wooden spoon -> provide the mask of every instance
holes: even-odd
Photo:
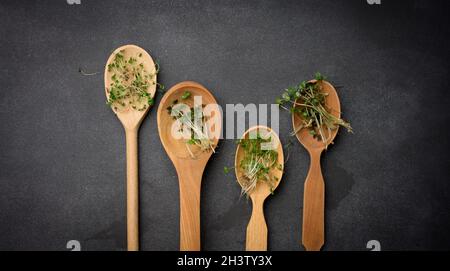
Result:
[[[319,251],[324,243],[324,206],[325,188],[324,181],[321,170],[320,159],[322,151],[326,149],[326,145],[321,141],[314,138],[309,134],[308,129],[301,129],[296,135],[301,144],[306,148],[310,155],[310,168],[304,186],[303,221],[302,242],[306,250],[311,251]],[[331,109],[331,113],[337,117],[340,117],[340,102],[335,88],[327,81],[321,81],[322,92],[328,93],[325,102],[326,106]],[[301,126],[301,117],[294,113],[292,119],[294,130]],[[338,128],[331,131],[331,135],[325,134],[330,137],[327,142],[329,145],[333,141],[338,131]],[[309,82],[316,82],[315,79]]]
[[[265,199],[272,193],[269,185],[264,182],[258,182],[255,188],[250,193],[250,197],[253,205],[251,218],[247,227],[246,246],[246,251],[266,251],[267,247],[268,229],[265,221],[263,207]],[[282,146],[278,136],[276,134],[272,129],[265,126],[255,126],[246,131],[242,137],[243,138],[251,138],[249,133],[259,133],[264,138],[269,135],[272,136],[272,142],[278,153],[277,164],[284,165],[284,158]],[[238,145],[235,157],[235,171],[237,179],[240,185],[243,186],[243,175],[240,169],[240,162],[244,157],[244,150]],[[277,181],[274,183],[273,190],[278,186],[283,174],[283,169],[273,168],[269,174],[273,177],[277,177]]]
[[[129,251],[135,251],[139,250],[138,210],[138,131],[141,123],[149,109],[149,105],[145,110],[141,111],[135,110],[129,107],[123,108],[121,110],[113,109],[125,129],[126,139],[127,180],[127,246]],[[150,73],[155,73],[155,65],[150,55],[143,49],[135,45],[126,45],[116,49],[108,59],[105,69],[104,76],[106,97],[109,98],[109,88],[112,81],[111,79],[112,73],[108,71],[108,65],[113,61],[116,54],[121,52],[126,60],[130,57],[136,57],[139,62],[143,63],[144,69]],[[156,73],[154,77],[154,84],[149,87],[147,91],[153,98],[156,90]]]
[[[211,130],[217,132],[220,137],[222,126],[222,116],[218,105],[214,97],[206,88],[198,83],[190,81],[186,81],[177,84],[170,89],[163,97],[159,105],[158,112],[158,127],[160,138],[164,148],[176,169],[179,181],[180,199],[180,250],[185,251],[196,251],[200,250],[200,194],[202,177],[204,169],[208,161],[212,154],[212,150],[207,151],[203,151],[199,148],[194,146],[191,152],[188,151],[186,144],[186,139],[174,137],[172,132],[174,121],[172,117],[168,113],[167,109],[176,100],[189,106],[193,106],[193,101],[196,96],[202,98],[202,104],[206,105],[211,109],[211,119],[215,120],[214,124],[211,126]],[[218,145],[219,136],[211,138],[213,149]],[[191,94],[191,98],[184,100],[180,97],[188,90]],[[191,157],[193,153],[195,158]]]

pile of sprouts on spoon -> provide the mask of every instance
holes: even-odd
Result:
[[[258,132],[255,138],[243,138],[238,141],[239,147],[243,149],[243,157],[239,164],[239,170],[242,174],[242,178],[240,178],[240,183],[242,187],[241,195],[249,195],[259,182],[265,182],[270,187],[270,191],[273,193],[276,182],[279,181],[277,177],[271,174],[271,170],[275,168],[279,170],[283,169],[282,165],[278,163],[278,152],[273,149],[268,149],[260,147],[262,144],[271,142],[271,136],[263,138]]]
[[[121,50],[115,54],[113,61],[107,66],[107,68],[111,81],[110,85],[106,90],[108,94],[107,103],[109,105],[117,112],[121,112],[131,108],[138,111],[143,111],[154,104],[154,99],[148,91],[149,87],[153,85],[162,86],[156,83],[156,75],[159,70],[159,66],[155,65],[154,71],[150,72],[144,67],[144,63],[141,61],[142,53],[127,58],[124,56],[125,50]]]
[[[336,129],[340,126],[347,128],[348,132],[352,132],[352,128],[349,123],[340,118],[335,116],[331,113],[332,109],[327,107],[325,100],[328,94],[322,91],[322,82],[325,78],[320,73],[316,73],[314,81],[303,81],[297,86],[287,88],[280,98],[275,101],[280,107],[287,110],[301,118],[301,124],[292,133],[293,136],[303,129],[308,129],[310,135],[324,143],[326,148],[330,143],[331,131]]]
[[[193,146],[198,147],[202,151],[210,151],[215,152],[212,140],[208,132],[207,121],[208,117],[203,114],[203,109],[206,105],[199,105],[189,106],[184,103],[179,103],[178,99],[171,102],[173,103],[165,109],[167,109],[169,115],[171,115],[174,120],[179,122],[179,127],[178,132],[185,135],[185,145],[191,157],[195,159],[196,157],[192,148]],[[186,91],[181,95],[181,100],[184,101],[190,99],[192,95],[190,91]]]

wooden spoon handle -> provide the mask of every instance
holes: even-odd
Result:
[[[127,170],[127,239],[127,245],[129,251],[135,251],[139,250],[139,241],[138,218],[138,199],[139,201],[138,192],[138,136],[137,138],[138,133],[137,129],[130,130],[126,129],[126,148]]]
[[[306,250],[311,251],[319,251],[324,243],[324,197],[325,193],[324,188],[324,182],[321,170],[320,161],[321,150],[319,151],[310,151],[311,162],[308,174],[304,186],[303,220],[302,242]]]
[[[257,198],[252,198],[252,214],[249,223],[247,227],[246,246],[246,251],[267,251],[267,243],[268,231],[266,223],[264,216],[263,207],[264,201]]]
[[[200,196],[202,173],[204,172],[201,170],[191,168],[186,168],[182,170],[182,174],[178,174],[179,179],[180,199],[180,251],[200,251]],[[187,165],[183,166],[187,167]]]

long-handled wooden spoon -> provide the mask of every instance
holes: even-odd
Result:
[[[159,104],[157,121],[159,133],[162,144],[173,164],[176,169],[179,181],[180,201],[180,250],[185,251],[196,251],[200,250],[200,194],[202,177],[204,169],[213,152],[212,149],[205,151],[195,146],[190,147],[186,145],[186,139],[174,136],[173,129],[174,121],[172,116],[168,113],[167,108],[173,106],[174,102],[183,103],[192,108],[195,97],[201,97],[203,103],[210,111],[210,120],[216,120],[211,123],[210,129],[220,136],[222,125],[222,118],[220,109],[213,95],[203,86],[198,83],[190,81],[186,81],[177,84],[170,89],[164,96]],[[218,145],[219,136],[214,136],[213,135],[211,145],[213,149]],[[191,96],[188,100],[181,98],[188,91]]]
[[[255,136],[258,132],[262,138],[271,137],[273,146],[278,153],[276,165],[281,165],[281,168],[277,167],[270,170],[269,175],[271,177],[275,180],[272,187],[272,192],[270,186],[265,182],[259,180],[254,189],[249,192],[249,195],[252,201],[252,214],[247,228],[246,245],[246,251],[266,251],[267,249],[268,228],[265,220],[263,208],[265,199],[272,193],[274,189],[278,186],[283,174],[284,157],[281,143],[275,132],[270,128],[263,126],[255,126],[246,131],[242,137],[244,139],[252,139],[251,132]],[[244,157],[244,149],[238,144],[235,157],[235,171],[237,179],[240,185],[244,187],[243,174],[240,168],[240,163]]]
[[[310,168],[304,186],[303,221],[302,242],[306,250],[313,251],[319,251],[324,243],[324,208],[325,186],[320,164],[320,158],[321,154],[326,148],[326,144],[330,144],[334,139],[338,131],[338,128],[331,130],[331,135],[327,135],[328,141],[325,143],[313,137],[308,131],[308,129],[301,129],[296,135],[301,144],[306,148],[310,155]],[[332,114],[340,118],[340,102],[335,88],[328,81],[321,81],[322,86],[322,91],[328,94],[325,101],[326,106],[330,109]],[[292,120],[295,132],[301,124],[301,117],[296,114],[292,114]],[[314,80],[310,82],[316,82]]]
[[[135,251],[139,250],[138,208],[138,132],[141,123],[149,109],[148,105],[145,110],[139,111],[127,106],[119,110],[115,108],[112,108],[125,129],[126,139],[127,182],[127,246],[129,251]],[[113,83],[112,76],[112,72],[108,69],[108,65],[112,63],[117,53],[121,53],[125,59],[132,57],[138,59],[142,63],[145,70],[154,75],[151,83],[147,90],[151,98],[154,97],[156,89],[156,68],[154,62],[149,54],[143,49],[134,45],[125,45],[115,50],[109,58],[106,65],[104,74],[105,88],[107,99],[109,99],[111,83]],[[129,101],[125,101],[127,104]]]

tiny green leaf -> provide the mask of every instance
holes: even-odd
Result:
[[[319,81],[323,80],[326,78],[319,72],[318,71],[315,75],[315,79]]]
[[[191,96],[191,92],[187,91],[185,91],[181,97],[182,100],[186,100],[187,99]]]

